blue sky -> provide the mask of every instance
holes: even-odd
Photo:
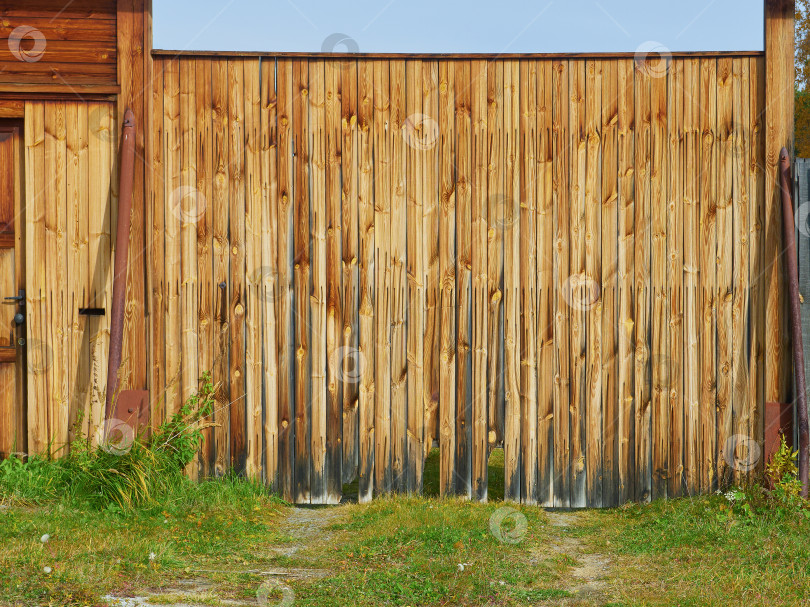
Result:
[[[763,1],[755,0],[556,0],[484,2],[480,0],[362,0],[351,2],[313,0],[154,0],[154,47],[159,49],[251,51],[318,51],[331,48],[342,52],[348,48],[365,52],[485,52],[492,53],[636,51],[640,46],[656,44],[671,51],[761,50],[763,46]]]

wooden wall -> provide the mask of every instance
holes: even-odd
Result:
[[[55,2],[51,0],[27,0],[23,2],[11,0],[0,0],[0,92],[21,92],[35,90],[39,92],[61,92],[69,94],[95,92],[116,93],[118,84],[117,53],[116,0],[73,0],[69,2]]]
[[[336,502],[343,482],[359,476],[360,497],[421,489],[423,458],[435,441],[441,453],[441,492],[486,498],[488,453],[503,443],[507,499],[558,506],[610,506],[626,501],[709,491],[743,471],[748,440],[762,440],[765,365],[764,248],[764,57],[743,54],[635,61],[631,58],[486,60],[156,56],[150,105],[149,290],[153,424],[159,423],[196,389],[197,377],[209,369],[220,386],[214,428],[207,430],[198,468],[200,474],[221,474],[231,467],[264,478],[295,502]]]
[[[117,119],[114,103],[44,102],[25,103],[25,244],[28,417],[28,453],[60,453],[71,438],[70,431],[79,418],[84,433],[92,437],[103,418],[109,343],[109,312],[116,213]],[[92,307],[105,308],[104,316],[80,316],[79,309]]]

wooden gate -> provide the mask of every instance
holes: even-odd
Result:
[[[435,444],[441,452],[441,491],[486,499],[488,456],[497,445],[505,449],[506,498],[555,506],[610,506],[626,501],[707,491],[744,470],[734,463],[736,447],[761,435],[763,388],[764,61],[760,53],[640,58],[621,56],[584,59],[339,59],[268,57],[156,56],[151,139],[154,307],[164,312],[152,325],[155,369],[154,418],[157,424],[195,390],[198,375],[209,368],[221,386],[215,419],[200,460],[201,474],[222,473],[229,465],[266,479],[296,502],[338,502],[342,484],[358,475],[361,500],[380,493],[420,491],[425,453]]]

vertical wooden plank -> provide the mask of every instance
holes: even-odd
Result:
[[[373,180],[373,140],[374,112],[373,63],[369,61],[358,61],[358,209],[360,258],[359,263],[359,360],[361,365],[358,407],[359,444],[358,455],[358,499],[361,503],[371,500],[374,485],[375,437],[375,375],[376,369],[375,342],[375,270],[374,259],[376,246]]]
[[[310,61],[308,91],[310,140],[312,144],[310,155],[311,190],[309,199],[310,211],[311,271],[312,280],[309,300],[311,325],[311,438],[310,503],[324,503],[326,499],[325,475],[326,471],[327,400],[326,373],[327,338],[327,257],[326,238],[327,214],[326,191],[326,155],[324,65],[322,60]]]
[[[67,251],[65,235],[67,198],[66,183],[66,108],[64,102],[46,103],[44,120],[45,144],[45,161],[43,175],[47,176],[45,182],[45,245],[47,346],[51,352],[51,364],[47,365],[48,394],[42,405],[47,404],[49,452],[62,455],[67,438],[67,429],[69,415],[66,377],[69,367],[69,353],[66,340],[66,313],[67,309],[65,272],[67,268]]]
[[[406,118],[402,128],[407,147],[407,275],[408,279],[407,372],[407,404],[406,489],[409,493],[420,492],[422,487],[426,398],[424,392],[425,285],[424,255],[425,247],[423,216],[424,196],[423,186],[425,160],[430,147],[432,132],[416,132],[417,126],[422,129],[429,128],[431,123],[424,120],[423,109],[422,61],[406,62]]]
[[[733,470],[735,483],[741,483],[748,475],[747,462],[753,462],[754,452],[747,453],[749,446],[743,437],[749,437],[750,412],[748,391],[749,387],[748,366],[751,354],[750,345],[749,300],[750,291],[749,268],[749,246],[750,240],[749,207],[750,169],[749,158],[750,112],[749,100],[750,94],[749,84],[750,79],[749,58],[733,58],[733,117],[732,150],[733,162],[732,193],[733,215],[733,292],[732,315],[732,353],[731,366],[733,429],[734,439],[725,452],[727,456],[733,454],[745,464]]]
[[[701,246],[700,265],[701,287],[701,330],[702,336],[701,351],[700,438],[700,490],[705,493],[713,490],[717,479],[715,464],[716,440],[716,422],[717,356],[716,346],[717,316],[717,294],[716,287],[717,257],[717,148],[716,140],[717,118],[717,59],[703,57],[700,61],[700,127],[701,131],[700,184],[700,238]]]
[[[390,492],[392,488],[391,445],[391,298],[391,141],[386,130],[390,117],[389,63],[384,61],[373,62],[374,114],[373,130],[374,144],[374,178],[375,282],[376,291],[375,310],[375,394],[375,486],[380,493]]]
[[[717,127],[718,149],[717,210],[717,421],[717,435],[716,456],[718,481],[722,487],[729,482],[730,469],[723,455],[733,432],[732,421],[732,375],[731,366],[733,351],[733,156],[733,98],[733,67],[731,58],[721,56],[717,63]]]
[[[570,285],[569,248],[569,194],[568,173],[569,83],[569,62],[565,60],[555,60],[553,66],[553,120],[552,127],[554,135],[553,151],[554,163],[553,190],[555,235],[554,282],[557,287],[554,334],[555,342],[554,430],[554,507],[566,507],[570,506],[569,433],[569,347],[567,337],[569,333],[569,311],[570,291],[566,285]]]
[[[554,134],[552,129],[553,111],[552,61],[542,60],[537,62],[537,134],[538,138],[537,157],[537,240],[538,254],[537,294],[539,307],[537,316],[538,362],[538,432],[537,436],[538,466],[537,503],[548,507],[553,506],[554,418],[554,303],[555,299],[554,266],[553,144]],[[509,227],[516,230],[515,223]]]
[[[440,346],[440,308],[441,278],[439,270],[439,205],[438,156],[440,135],[438,117],[438,63],[434,61],[422,61],[422,87],[423,127],[422,136],[427,149],[423,150],[423,232],[425,281],[424,352],[424,365],[423,369],[425,406],[424,455],[427,456],[435,441],[437,445],[439,436]]]
[[[700,60],[696,58],[685,59],[684,66],[684,206],[683,212],[684,258],[683,262],[684,282],[684,390],[683,394],[685,423],[684,432],[684,479],[683,490],[688,496],[697,493],[699,485],[699,412],[701,377],[700,354],[701,341],[700,278],[700,212],[699,208],[700,158]]]
[[[165,280],[165,183],[166,177],[164,161],[164,76],[165,64],[162,60],[157,63],[152,79],[151,124],[148,135],[149,150],[147,154],[149,185],[148,190],[150,214],[147,224],[148,234],[147,245],[151,253],[149,267],[150,275],[149,304],[151,333],[149,346],[150,350],[150,408],[152,415],[152,429],[157,429],[166,418],[166,369],[165,365],[166,323],[165,311],[167,286]],[[89,283],[81,300],[85,301],[89,287]]]
[[[387,131],[390,143],[391,179],[390,225],[391,241],[391,400],[391,443],[392,491],[402,492],[406,489],[408,400],[407,347],[406,309],[408,295],[406,254],[408,237],[412,232],[408,226],[406,204],[406,182],[407,148],[403,134],[403,126],[407,117],[406,110],[405,88],[406,84],[405,61],[391,60],[390,65],[390,119]]]
[[[293,188],[295,159],[293,154],[295,143],[293,128],[294,96],[297,89],[294,80],[294,61],[287,59],[279,59],[277,65],[277,111],[278,133],[277,156],[278,186],[278,202],[277,217],[278,227],[276,249],[278,274],[276,299],[277,305],[277,354],[278,358],[279,480],[280,493],[286,500],[293,500],[295,495],[295,432],[297,425],[296,394],[294,381],[297,361],[293,320],[294,306],[294,295],[293,282],[295,274],[294,222],[295,212]]]
[[[601,189],[602,211],[601,223],[602,235],[601,243],[602,267],[601,289],[602,305],[601,353],[602,373],[602,460],[602,506],[616,506],[618,499],[618,365],[617,267],[618,255],[618,143],[617,123],[618,117],[618,77],[616,61],[604,61],[602,75],[602,158]]]
[[[521,501],[521,467],[520,376],[521,372],[520,341],[521,284],[519,271],[521,258],[520,239],[520,92],[519,84],[520,68],[518,61],[509,61],[504,64],[504,110],[503,115],[505,175],[504,182],[504,223],[509,226],[504,238],[504,387],[505,397],[504,432],[504,500]]]
[[[341,375],[343,404],[342,419],[342,474],[344,483],[351,482],[357,477],[359,446],[358,420],[359,386],[364,365],[360,357],[358,313],[359,309],[358,288],[359,283],[358,212],[358,115],[358,86],[357,61],[350,60],[341,63],[339,76],[342,147],[340,157],[342,176],[342,221],[343,323],[342,344],[343,350]]]
[[[667,120],[667,92],[668,70],[659,63],[651,75],[651,116],[652,120],[651,143],[651,186],[652,276],[653,307],[652,312],[652,451],[652,499],[666,497],[669,449],[669,384],[668,377],[670,362],[668,345],[669,329],[669,308],[667,284],[667,176],[668,157]]]
[[[587,61],[586,72],[586,90],[587,166],[585,188],[585,284],[587,319],[587,348],[586,357],[587,379],[587,408],[586,497],[588,507],[600,507],[602,503],[602,312],[601,298],[602,262],[601,242],[602,202],[601,194],[602,176],[602,60]]]
[[[455,73],[456,178],[456,231],[457,247],[456,251],[457,329],[456,354],[457,373],[456,448],[456,493],[463,496],[471,496],[471,469],[472,363],[471,341],[472,321],[471,220],[471,138],[471,67],[469,61],[453,62]]]
[[[794,95],[795,80],[794,51],[794,26],[795,0],[765,0],[765,97],[767,104],[765,119],[765,242],[764,265],[766,272],[766,313],[765,402],[787,402],[791,387],[790,372],[791,368],[790,341],[787,325],[785,272],[782,259],[783,250],[781,203],[780,197],[779,156],[782,146],[793,151]]]
[[[281,293],[280,288],[276,246],[280,229],[277,216],[280,204],[277,156],[277,121],[276,62],[272,59],[263,59],[261,63],[261,135],[260,144],[261,166],[261,283],[259,287],[259,297],[262,307],[262,378],[264,419],[262,428],[264,456],[263,461],[265,482],[276,492],[280,489],[279,469],[279,386],[277,342],[279,337],[277,319],[277,306]]]
[[[520,250],[520,328],[520,414],[522,426],[521,439],[521,503],[536,503],[537,485],[537,358],[536,354],[537,342],[537,246],[536,237],[537,215],[536,198],[537,160],[537,62],[523,59],[520,63],[519,85],[520,99]]]
[[[647,61],[637,61],[635,65],[635,115],[636,119],[634,172],[635,176],[635,225],[636,235],[634,259],[636,296],[635,313],[635,349],[636,353],[634,374],[635,386],[635,463],[636,467],[635,484],[635,499],[639,501],[649,501],[651,494],[651,400],[652,396],[651,343],[651,321],[652,299],[651,272],[652,231],[651,220],[651,129],[652,125],[650,68]]]
[[[488,477],[487,472],[489,450],[487,433],[488,427],[488,380],[494,383],[496,377],[488,378],[488,336],[489,291],[488,278],[488,244],[489,239],[487,197],[488,150],[487,99],[487,62],[482,60],[471,61],[470,72],[472,139],[471,188],[471,254],[472,276],[472,421],[471,460],[472,496],[479,501],[486,501]]]
[[[46,342],[47,319],[46,314],[46,258],[45,195],[35,176],[44,174],[45,158],[45,112],[43,103],[25,102],[25,147],[26,245],[26,307],[27,311],[26,328],[28,371],[27,375],[28,389],[28,451],[34,454],[44,454],[48,445],[48,423],[47,410],[48,394],[46,370],[48,362],[48,351],[43,346]],[[92,235],[98,231],[91,232],[90,249],[91,254],[100,249],[100,238],[93,240]],[[98,402],[97,390],[102,387],[93,382],[93,402]],[[91,179],[90,185],[95,187],[93,194],[98,194],[98,179]],[[101,399],[102,407],[104,395],[102,391]],[[100,348],[104,341],[97,342]],[[93,127],[100,128],[95,122]]]
[[[635,356],[634,291],[635,214],[634,161],[635,122],[634,117],[634,72],[632,60],[620,60],[618,64],[618,174],[619,178],[618,227],[618,330],[619,334],[618,353],[618,488],[618,503],[622,504],[633,499],[635,494],[634,479],[635,462],[634,457],[635,432],[634,427],[634,360]]]
[[[168,418],[180,409],[182,400],[182,371],[181,346],[182,334],[180,312],[180,283],[181,243],[180,236],[181,218],[177,210],[178,197],[182,198],[181,170],[180,79],[179,60],[171,59],[166,62],[164,74],[164,138],[163,149],[165,168],[164,188],[165,214],[165,282],[166,286],[165,307],[166,322],[165,353],[166,376],[165,413]],[[91,166],[95,165],[91,154]],[[94,256],[91,248],[91,264]]]
[[[244,83],[244,134],[245,244],[245,282],[244,291],[245,313],[245,378],[246,396],[244,404],[246,412],[246,472],[249,479],[260,479],[262,470],[262,306],[260,294],[263,270],[261,261],[262,199],[260,140],[261,113],[260,65],[258,59],[250,59],[243,63]]]
[[[197,246],[198,242],[197,228],[205,203],[197,188],[197,135],[198,131],[196,97],[196,60],[187,58],[180,61],[181,179],[181,190],[174,194],[173,209],[180,217],[181,260],[180,265],[180,318],[182,334],[181,345],[181,398],[184,403],[197,391],[199,375],[198,338],[198,313],[199,307]],[[193,479],[197,478],[198,466],[195,460],[186,466],[186,473]]]
[[[669,312],[669,352],[670,360],[668,377],[669,385],[669,457],[667,473],[668,484],[667,497],[680,497],[683,477],[683,428],[684,418],[683,385],[683,221],[683,133],[684,61],[679,59],[671,62],[668,84],[668,110],[669,162],[667,196],[667,285]]]
[[[246,362],[245,308],[246,302],[245,250],[246,228],[245,172],[244,101],[244,62],[238,59],[228,60],[229,164],[229,209],[230,281],[229,323],[230,327],[230,448],[231,466],[238,474],[247,470],[246,404],[247,395],[245,382]]]
[[[328,61],[324,63],[325,111],[324,130],[326,183],[325,199],[326,223],[326,372],[326,503],[339,503],[342,492],[343,470],[342,436],[343,430],[343,412],[341,376],[344,363],[343,359],[348,353],[342,351],[344,322],[341,248],[342,242],[342,228],[341,148],[342,138],[341,129],[340,64],[334,61]]]
[[[571,507],[582,507],[586,506],[586,469],[585,460],[587,453],[585,428],[586,424],[586,310],[589,304],[588,287],[585,277],[585,251],[586,241],[585,208],[587,145],[585,100],[586,94],[585,61],[574,61],[569,64],[570,94],[571,101],[569,122],[570,132],[570,171],[569,175],[570,189],[570,279],[566,289],[570,296],[570,341],[571,355],[570,420],[571,454],[570,459]]]
[[[440,493],[445,496],[455,491],[456,465],[456,288],[456,192],[454,162],[456,142],[454,124],[455,92],[454,88],[455,72],[450,62],[439,61],[439,122],[440,142],[439,172],[440,202],[439,225],[440,229],[439,262],[439,273],[441,278],[440,393],[439,401],[440,413]]]
[[[214,430],[215,452],[213,471],[216,476],[224,475],[230,464],[230,394],[229,353],[230,349],[229,308],[230,247],[228,226],[229,210],[229,133],[228,84],[227,61],[222,58],[212,61],[212,126],[213,164],[212,203],[214,307],[216,313],[214,334],[213,367],[212,379],[217,387],[214,421],[217,425]],[[168,252],[165,274],[169,273]]]
[[[750,303],[751,315],[749,371],[749,397],[751,405],[749,436],[758,441],[764,440],[765,374],[765,279],[766,273],[764,252],[765,210],[766,206],[765,191],[765,130],[763,125],[765,106],[765,72],[764,57],[750,59],[750,135],[749,162],[751,178],[750,193],[750,239],[749,250],[750,256],[751,298]],[[765,462],[759,461],[757,467],[758,472],[763,470]]]
[[[197,352],[199,374],[212,371],[214,335],[213,308],[214,287],[213,278],[213,210],[210,203],[212,198],[213,166],[212,95],[212,66],[210,60],[198,59],[196,63],[196,109],[197,137],[196,141],[198,206],[197,211],[197,230],[198,320],[198,337]],[[203,439],[200,445],[199,458],[200,474],[204,477],[211,475],[213,427],[203,428]]]
[[[504,390],[503,385],[503,353],[504,343],[502,338],[503,316],[503,247],[505,230],[512,229],[504,223],[506,201],[504,196],[503,115],[503,61],[496,61],[487,66],[487,84],[486,101],[487,105],[486,126],[489,133],[487,150],[487,177],[488,255],[487,267],[488,305],[487,330],[488,376],[489,380],[487,401],[488,453],[503,441]]]
[[[295,390],[294,402],[295,430],[294,498],[297,503],[310,503],[311,414],[312,404],[310,399],[312,387],[310,341],[311,318],[310,313],[311,284],[310,275],[311,244],[310,225],[310,173],[309,160],[310,156],[309,93],[309,62],[301,59],[293,61],[293,85],[294,187],[294,286],[295,378],[294,382]]]
[[[89,291],[90,282],[88,251],[88,194],[89,175],[88,152],[88,104],[70,103],[66,109],[66,147],[67,237],[69,243],[66,276],[70,278],[68,282],[69,296],[66,303],[70,334],[70,363],[67,368],[70,405],[69,430],[73,430],[80,415],[82,420],[79,430],[86,436],[90,414],[90,391],[89,325],[87,318],[78,314],[78,308],[83,307]],[[68,438],[74,440],[80,437],[73,435]]]

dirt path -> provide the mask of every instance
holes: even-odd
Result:
[[[279,567],[267,570],[242,570],[241,573],[248,573],[263,577],[266,581],[257,588],[256,599],[251,601],[234,601],[217,596],[213,583],[203,577],[179,581],[170,587],[165,587],[155,591],[143,591],[136,596],[128,597],[103,596],[112,607],[202,607],[214,604],[226,607],[235,606],[291,606],[294,602],[294,592],[284,581],[295,579],[308,579],[324,577],[330,572],[320,569]],[[328,543],[334,534],[326,528],[344,517],[341,510],[333,507],[292,507],[280,525],[280,532],[292,538],[291,542],[271,547],[270,550],[279,556],[290,557],[306,552],[310,548],[323,543]]]
[[[563,599],[557,604],[562,605],[581,605],[596,601],[603,597],[607,584],[606,580],[611,566],[610,558],[602,554],[591,552],[586,552],[584,544],[577,538],[570,535],[569,530],[577,525],[580,519],[581,515],[577,513],[561,512],[546,512],[550,526],[554,531],[554,541],[550,547],[555,553],[569,557],[577,563],[569,574],[570,578],[564,589],[572,594],[572,598]]]

